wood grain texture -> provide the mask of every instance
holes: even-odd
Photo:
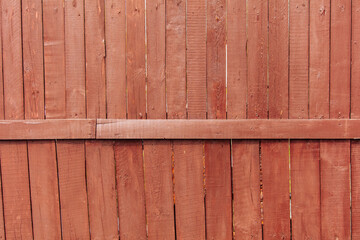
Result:
[[[166,39],[166,97],[167,109],[167,114],[169,119],[182,119],[187,117],[186,106],[187,102],[186,81],[186,5],[186,1],[166,0],[166,31],[165,35]]]
[[[3,91],[0,91],[0,119],[4,119],[5,115],[4,102],[4,87],[3,62],[3,48],[1,47],[0,52],[1,56],[0,61],[1,70],[0,68],[0,89],[3,89]],[[2,47],[2,42],[3,42],[2,38],[2,22],[0,25],[0,43]],[[2,16],[2,3],[0,3],[0,16],[1,22],[3,21]]]
[[[247,43],[248,63],[248,75],[247,96],[248,112],[247,117],[251,119],[258,118],[267,118],[268,112],[267,90],[268,48],[268,1],[254,0],[248,0],[247,5],[248,12],[247,19],[247,33],[248,39]]]
[[[226,0],[211,0],[207,2],[207,24],[206,22],[207,30],[206,54],[207,84],[207,110],[209,119],[222,119],[226,118]]]
[[[25,0],[22,3],[22,29],[23,51],[23,59],[24,89],[25,119],[36,118],[34,119],[44,118],[44,85],[43,52],[42,9],[42,0],[33,1]]]
[[[2,43],[3,47],[2,51],[3,57],[3,77],[4,85],[3,83],[4,99],[4,111],[5,119],[24,119],[23,89],[23,75],[22,46],[21,7],[21,2],[17,0],[1,1],[2,15]]]
[[[126,120],[104,119],[97,119],[97,139],[199,139],[347,139],[358,138],[360,134],[359,120],[352,120],[348,119],[338,120],[319,120],[315,119],[309,120],[294,119],[290,120],[277,120],[273,119],[269,120],[229,120],[168,120]],[[332,129],[332,131],[327,130]]]
[[[51,0],[47,1],[43,1],[43,24],[44,58],[45,89],[45,114],[46,118],[66,118],[66,84],[65,77],[66,79],[65,68],[65,48],[64,9],[63,0]]]
[[[289,187],[289,148],[288,141],[261,141],[261,158],[263,173],[263,192],[264,200],[263,204],[264,212],[264,229],[263,231],[264,239],[290,239],[290,210]]]
[[[118,226],[117,203],[115,176],[115,163],[113,145],[113,141],[86,141],[85,145],[86,151],[86,165],[87,187],[89,206],[89,215],[91,234],[92,239],[118,239]]]
[[[227,3],[227,117],[231,119],[239,119],[246,118],[247,96],[247,87],[246,89],[247,81],[247,42],[246,15],[246,1],[236,1],[228,0]]]
[[[232,141],[232,150],[233,166],[232,170],[233,182],[233,220],[235,235],[235,239],[262,239],[262,229],[260,203],[260,188],[259,145],[259,141]]]
[[[126,1],[126,22],[127,26],[126,55],[127,90],[127,117],[131,119],[146,119],[146,98],[145,87],[146,83],[145,80],[146,76],[145,61],[145,1],[140,0]]]
[[[85,152],[84,141],[67,141],[63,140],[56,143],[57,148],[58,170],[60,197],[62,229],[62,237],[65,239],[90,239],[88,212],[88,205],[86,189],[85,162]]]
[[[177,239],[205,239],[205,218],[203,180],[203,145],[201,141],[181,141],[173,143],[175,164],[174,171],[175,184],[176,218],[176,229]]]
[[[33,225],[34,239],[61,239],[61,226],[60,219],[59,196],[58,181],[55,142],[53,141],[28,141],[28,153],[30,177],[31,189],[31,197],[33,221]]]
[[[350,171],[349,167],[350,165],[350,145],[349,141],[324,141],[326,140],[320,142],[321,174],[321,237],[324,239],[350,239],[350,175],[349,177]]]
[[[206,236],[210,239],[232,239],[232,201],[231,178],[231,173],[230,144],[228,140],[218,141],[208,141],[205,142],[205,174],[206,178],[205,182],[206,192]]]
[[[329,49],[330,45],[330,0],[312,0],[310,3],[310,23],[309,36],[310,40],[309,53],[309,117],[322,119],[325,118],[329,118],[329,92],[330,68],[329,70],[330,62],[330,53]]]
[[[331,58],[330,67],[330,118],[350,118],[350,83],[351,45],[351,0],[331,0],[331,41],[330,60]]]
[[[142,144],[140,140],[135,141],[117,141],[114,147],[116,163],[116,177],[118,196],[119,223],[120,237],[122,239],[147,239],[146,227],[144,181],[143,160]]]
[[[360,164],[360,142],[358,141],[351,141],[351,229],[352,239],[356,239],[360,237],[360,231],[359,227],[360,219],[360,205],[359,207],[360,199],[360,173],[359,175],[360,168],[359,170]]]
[[[292,233],[293,238],[300,239],[321,239],[320,229],[321,225],[320,212],[320,160],[320,145],[319,141],[291,141],[290,147],[291,165],[291,188]]]
[[[85,1],[85,36],[86,66],[86,95],[87,117],[106,117],[106,106],[105,59],[105,19],[104,10],[105,12],[104,0],[98,1]]]
[[[308,68],[309,48],[309,1],[303,0],[290,1],[289,11],[290,13],[290,52],[289,75],[289,118],[308,118],[308,92],[309,72]]]
[[[146,1],[146,15],[147,47],[147,118],[166,118],[165,73],[165,4],[165,0]]]
[[[289,20],[288,11],[288,0],[276,0],[274,1],[269,1],[269,67],[269,91],[268,95],[269,107],[269,118],[288,118],[288,81],[289,75],[288,71],[289,59],[289,33],[288,24]]]
[[[4,205],[5,231],[7,239],[33,239],[32,224],[32,218],[30,197],[29,174],[28,176],[27,146],[25,141],[12,141],[10,142],[1,142],[0,147],[1,170],[2,178],[3,201]]]
[[[105,27],[106,49],[106,93],[107,115],[108,118],[126,118],[126,51],[126,46],[125,42],[126,38],[126,32],[125,1],[109,0],[111,1],[105,1]]]
[[[66,118],[86,118],[85,83],[85,47],[84,43],[85,39],[84,26],[84,0],[65,0],[64,4],[65,10],[65,56],[66,84]]]
[[[146,189],[145,193],[146,201],[147,218],[148,228],[148,239],[175,239],[174,212],[173,192],[172,169],[172,151],[170,141],[150,141],[144,141],[144,155],[145,177],[145,181]]]
[[[206,65],[206,15],[206,0],[187,0],[186,25],[186,36],[187,50],[186,54],[187,68],[187,106],[188,118],[193,119],[206,118],[207,109],[206,96],[206,76],[207,72]]]

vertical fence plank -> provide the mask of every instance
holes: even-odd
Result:
[[[231,183],[230,144],[228,140],[220,141],[215,141],[207,140],[205,143],[205,166],[206,210],[206,236],[210,239],[232,239],[232,215],[231,192]],[[206,48],[207,88],[208,118],[213,119],[222,119],[226,118],[226,0],[212,0],[207,2],[207,37]]]
[[[173,199],[172,164],[172,159],[171,146],[169,141],[153,141],[144,141],[144,165],[146,192],[145,191],[148,229],[148,239],[175,239]],[[147,45],[147,105],[148,109],[147,116],[150,119],[162,119],[166,118],[165,60],[165,0],[159,0],[157,1],[146,1]]]
[[[248,110],[248,118],[252,119],[257,118],[267,118],[268,105],[267,100],[267,67],[268,58],[267,60],[268,42],[268,1],[254,0],[248,0],[248,12],[247,21],[248,29],[247,33],[248,37],[247,45],[248,57],[248,94],[247,98]]]
[[[64,6],[62,0],[51,0],[43,2],[43,8],[44,54],[45,92],[45,114],[46,118],[62,118],[66,117],[65,110],[66,112],[66,105],[65,97],[66,99],[65,78],[65,52],[64,19]]]
[[[31,239],[33,237],[32,228],[32,221],[30,201],[29,182],[27,154],[27,143],[22,141],[20,142],[3,142],[0,147],[3,191],[5,226],[6,238],[10,239],[23,238],[27,238]],[[23,77],[22,73],[23,67],[22,61],[21,10],[21,1],[10,0],[12,1],[2,1],[2,35],[3,51],[3,71],[5,119],[24,119],[23,90]]]
[[[175,185],[176,217],[176,233],[178,239],[205,239],[205,212],[204,207],[203,184],[203,141],[176,141],[174,144],[174,153],[175,165],[174,169]]]
[[[0,119],[3,120],[4,118],[4,100],[3,75],[3,51],[1,47],[0,52],[0,57],[1,55],[0,62],[1,69],[0,72]],[[3,188],[2,181],[0,178],[0,184],[1,188],[0,195],[0,239],[5,239],[5,227],[4,223],[3,194]],[[2,47],[2,44],[3,40],[2,39],[2,20],[3,22],[2,15],[3,15],[2,10],[2,5],[0,2],[0,17],[1,21],[0,28],[0,43]]]
[[[81,140],[77,141],[71,141],[63,140],[57,142],[57,153],[58,165],[59,181],[60,197],[61,209],[62,231],[62,235],[64,239],[72,239],[74,238],[89,239],[89,226],[86,188],[85,165],[85,152],[84,141]]]
[[[187,35],[186,39],[187,43],[187,84],[188,114],[188,118],[192,119],[201,118],[206,118],[206,0],[189,0],[187,3],[186,31]]]
[[[115,145],[116,173],[118,194],[120,237],[122,239],[146,239],[146,226],[145,207],[144,186],[143,165],[142,156],[143,154],[141,145],[141,141],[136,140],[132,141],[117,141]]]
[[[290,210],[289,187],[289,162],[288,141],[284,140],[278,141],[261,141],[261,158],[263,177],[263,203],[264,219],[263,236],[265,240],[270,239],[290,239]],[[269,1],[269,93],[268,97],[269,101],[268,113],[270,118],[288,118],[288,66],[289,62],[288,55],[289,46],[288,13],[288,1],[284,0],[277,0],[275,1]]]
[[[105,27],[106,49],[106,92],[107,118],[126,118],[126,55],[125,57],[126,46],[125,42],[126,38],[125,5],[125,1],[109,0],[111,1],[105,1]]]
[[[66,118],[82,118],[86,117],[85,98],[85,56],[84,33],[84,0],[65,0],[65,57],[66,79]]]
[[[146,105],[145,82],[146,73],[145,68],[145,2],[141,0],[126,1],[126,22],[127,26],[126,55],[127,88],[127,104],[128,118],[133,119],[141,119],[146,118]]]
[[[113,148],[113,144],[105,141],[85,141],[86,157],[86,173],[89,207],[89,217],[91,234],[91,238],[98,239],[112,239],[118,237],[117,220],[117,213],[115,175],[115,166]],[[85,18],[86,60],[86,82],[87,118],[106,118],[106,112],[105,53],[105,1],[85,1]]]
[[[31,189],[31,196],[33,220],[34,239],[61,239],[60,209],[59,206],[59,193],[58,186],[56,154],[54,141],[28,141],[28,152]]]
[[[246,118],[247,98],[247,46],[246,15],[246,1],[239,1],[227,0],[227,117],[231,119],[241,119]]]
[[[146,201],[147,218],[148,228],[148,239],[175,239],[175,234],[173,200],[172,164],[172,155],[170,141],[148,140],[144,142],[144,153],[145,177],[146,193],[145,191]]]
[[[351,117],[356,119],[360,118],[360,98],[358,93],[360,90],[360,85],[358,80],[360,76],[360,54],[360,44],[360,2],[356,1],[352,1],[352,47],[351,58],[352,62],[351,69]],[[360,238],[360,171],[360,142],[353,140],[351,143],[351,210],[352,208],[351,217],[351,227],[352,239]]]
[[[186,16],[186,2],[182,1],[166,0],[166,42],[166,93],[167,113],[169,119],[182,119],[186,118],[186,101],[187,97],[186,90],[186,37],[185,32],[186,26],[185,22]]]
[[[22,29],[23,37],[22,35],[23,42],[24,86],[25,119],[35,119],[44,118],[44,86],[43,63],[43,43],[42,20],[42,3],[40,0],[34,1],[24,0],[22,3]]]
[[[86,141],[85,145],[86,147],[86,169],[87,183],[89,207],[89,215],[91,234],[92,239],[118,239],[118,217],[117,212],[115,174],[115,166],[113,145],[111,141]]]
[[[329,67],[330,57],[329,53],[330,39],[330,0],[312,0],[310,3],[310,25],[309,36],[310,40],[309,53],[309,117],[322,119],[325,118],[329,118]]]
[[[85,1],[85,34],[86,68],[86,90],[87,98],[86,96],[87,117],[89,118],[106,117],[106,108],[105,64],[105,19],[104,10],[105,12],[104,0],[98,1]]]

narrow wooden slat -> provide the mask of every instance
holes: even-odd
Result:
[[[105,1],[105,27],[106,49],[106,84],[107,118],[126,118],[126,55],[125,57],[126,47],[125,42],[126,38],[125,31],[126,27],[125,14],[125,1],[120,1],[113,0],[109,1]]]
[[[206,236],[210,239],[232,239],[232,201],[231,178],[230,144],[228,140],[218,141],[208,141],[205,142],[205,172],[206,180],[205,184],[206,188]]]
[[[62,239],[90,239],[89,230],[88,209],[86,189],[85,164],[85,154],[84,141],[57,141],[57,155],[58,163],[59,183],[60,197],[61,209],[62,231]]]
[[[55,145],[54,141],[29,141],[28,144],[29,166],[30,173],[31,193],[32,212],[34,221],[33,223],[34,239],[61,239],[60,209],[59,206],[59,197],[57,173],[57,167]]]
[[[289,191],[289,150],[288,141],[280,141],[276,142],[272,141],[261,141],[261,158],[263,173],[263,190],[264,200],[263,204],[264,208],[264,239],[290,239],[290,220]]]
[[[66,118],[82,118],[86,117],[85,104],[86,104],[85,97],[85,61],[84,28],[84,0],[66,0],[64,4],[65,8],[65,58],[66,80]]]
[[[86,95],[87,117],[106,117],[106,100],[105,71],[105,34],[104,30],[105,24],[105,19],[104,10],[105,12],[104,0],[98,1],[85,1],[85,34],[86,68]]]
[[[187,68],[187,104],[188,118],[192,119],[201,118],[206,118],[206,67],[206,0],[187,0],[186,25],[186,30],[187,38],[186,36],[187,50],[186,54]]]
[[[320,169],[320,145],[319,141],[291,141],[290,147],[291,161],[291,192],[292,200],[291,204],[292,218],[292,236],[298,239],[304,239],[308,238],[317,239],[321,239],[320,230],[320,175],[319,177]]]
[[[312,0],[310,3],[310,25],[309,36],[310,40],[309,53],[309,117],[322,119],[325,118],[329,118],[329,74],[330,50],[329,52],[330,40],[330,0]]]
[[[247,88],[245,87],[247,84],[247,55],[246,48],[247,50],[246,9],[246,1],[236,1],[228,0],[227,3],[227,117],[231,119],[239,119],[246,118],[246,110]]]
[[[320,144],[321,172],[321,237],[324,239],[332,239],[336,238],[341,239],[350,239],[350,179],[349,172],[350,158],[350,145],[349,141],[328,141],[322,141]]]
[[[32,224],[32,217],[30,203],[30,196],[27,155],[27,147],[26,142],[22,141],[21,142],[15,141],[10,142],[1,142],[0,147],[0,151],[1,165],[4,208],[5,225],[6,239],[33,239]]]
[[[352,239],[356,239],[360,237],[360,231],[359,227],[360,219],[360,205],[359,207],[360,199],[360,173],[359,175],[360,169],[359,170],[360,164],[360,142],[358,141],[351,141],[351,211],[351,229]]]
[[[146,1],[146,12],[147,50],[147,118],[166,118],[165,75],[165,0]]]
[[[44,118],[44,85],[43,62],[43,47],[42,16],[42,4],[41,0],[34,1],[24,0],[22,3],[22,29],[23,37],[22,35],[23,42],[24,86],[25,119],[36,118],[34,119]]]
[[[127,85],[127,117],[133,119],[141,119],[146,118],[146,105],[145,82],[146,73],[145,68],[145,1],[140,0],[126,1],[126,18],[127,30],[126,37],[127,35],[126,46],[126,63]]]
[[[45,90],[45,114],[46,118],[64,118],[66,115],[66,105],[65,66],[65,51],[64,6],[62,0],[51,0],[47,1],[43,1],[43,7],[44,55]]]
[[[4,84],[3,88],[4,94],[4,103],[5,119],[24,119],[23,90],[23,77],[22,73],[23,69],[22,61],[22,57],[21,14],[21,2],[16,0],[11,0],[7,1],[2,1],[2,35],[3,55],[3,78]]]
[[[144,186],[143,163],[143,154],[141,145],[141,141],[135,140],[137,141],[117,141],[114,148],[116,163],[116,173],[118,197],[119,223],[120,233],[120,239],[146,239],[146,228],[145,205]]]
[[[24,238],[33,239],[29,178],[27,152],[27,146],[26,142],[2,142],[0,146],[1,171],[3,198],[5,228],[6,238],[11,239]],[[4,83],[3,87],[4,95],[4,115],[5,119],[24,119],[23,76],[22,41],[22,33],[21,20],[22,16],[21,7],[21,1],[11,0],[1,2],[2,18],[2,42],[3,50],[2,54],[3,64],[3,79]]]
[[[144,141],[144,155],[145,175],[146,193],[145,191],[148,229],[148,239],[175,239],[174,215],[173,194],[172,169],[172,156],[171,145],[169,141],[150,141]]]
[[[331,0],[331,44],[330,57],[331,61],[330,66],[330,118],[350,118],[350,75],[351,53],[350,51],[351,47],[351,0]]]
[[[174,142],[174,154],[175,164],[174,171],[175,185],[176,217],[176,233],[178,239],[205,239],[205,217],[203,185],[203,146],[202,141],[183,141],[179,142]]]
[[[273,1],[269,1],[269,111],[269,118],[275,118],[277,119],[288,118],[288,79],[289,75],[288,71],[289,59],[289,36],[288,23],[289,19],[288,12],[288,0],[275,0]]]
[[[252,119],[255,118],[267,118],[268,105],[267,98],[267,80],[268,36],[268,1],[256,0],[248,0],[247,3],[248,8],[247,23],[247,33],[248,39],[247,43],[248,63],[248,73],[247,96],[248,112],[247,117]]]
[[[234,212],[233,219],[235,234],[235,239],[262,239],[261,213],[260,208],[260,182],[259,159],[259,141],[233,141],[232,146],[233,170],[232,174],[233,178],[233,193],[234,197],[233,204]]]
[[[186,2],[182,1],[166,0],[166,48],[166,97],[168,118],[173,119],[182,119],[187,117],[186,108],[187,93],[186,92],[186,38],[185,31],[186,25],[185,21],[186,17]]]
[[[230,141],[205,141],[205,181],[206,195],[205,199],[206,203],[206,236],[210,239],[232,239],[232,214],[231,191],[231,174]],[[208,112],[207,117],[210,119],[222,119],[226,118],[226,0],[213,0],[207,2],[207,41],[206,45],[207,81],[207,92]]]
[[[290,52],[289,75],[289,118],[308,118],[308,98],[309,100],[308,91],[309,73],[308,69],[309,47],[309,1],[305,0],[297,0],[293,1],[290,1],[289,9],[290,19]]]
[[[0,119],[4,119],[5,115],[4,109],[4,83],[3,66],[3,51],[2,47],[1,48],[0,51],[1,56],[0,61],[1,66],[0,75],[0,90],[2,89],[3,91],[0,91],[0,115]],[[2,46],[3,42],[2,31],[2,22],[0,25],[0,42],[1,46]],[[2,5],[0,2],[0,16],[1,22],[3,21],[2,17],[3,13],[2,12]],[[1,225],[0,227],[1,229]]]
[[[118,239],[118,223],[115,175],[115,165],[113,145],[113,141],[86,141],[85,145],[86,147],[86,164],[87,186],[89,202],[89,212],[91,235],[93,239]]]

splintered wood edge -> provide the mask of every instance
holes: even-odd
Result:
[[[48,120],[0,120],[0,140],[26,140],[49,139],[180,139],[291,139],[360,139],[360,120],[351,119],[297,120],[198,120],[129,120],[107,119],[52,119]]]

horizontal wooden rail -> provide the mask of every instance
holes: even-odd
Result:
[[[339,119],[317,120],[210,120],[128,120],[106,119],[60,119],[56,120],[4,120],[0,121],[0,140],[71,139],[360,139],[360,120]]]

